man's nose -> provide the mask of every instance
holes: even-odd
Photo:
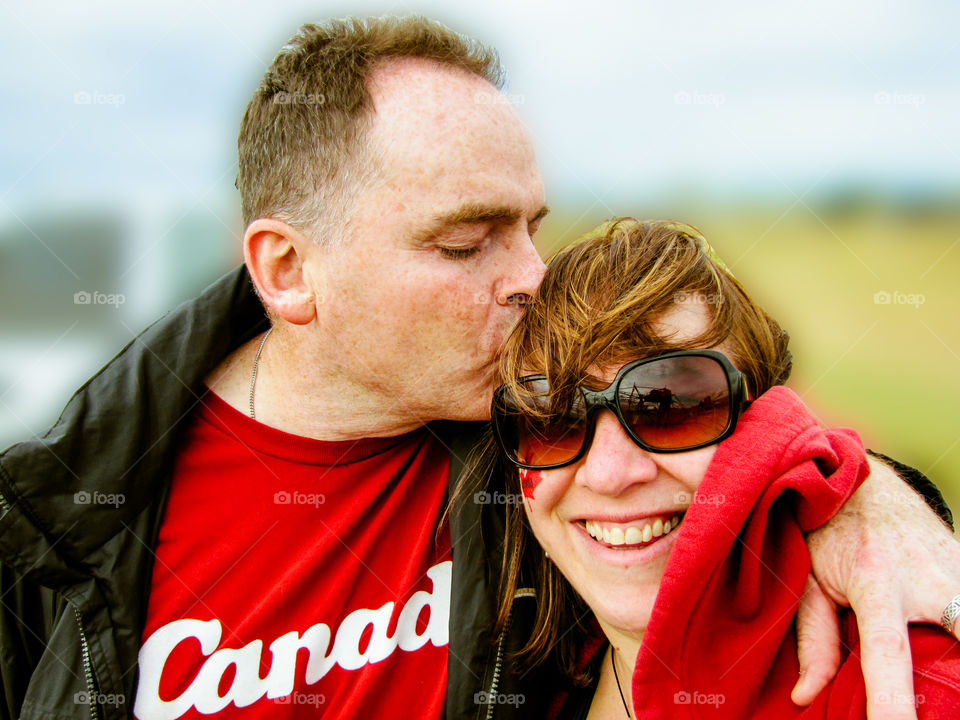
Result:
[[[659,469],[649,453],[638,447],[628,435],[611,410],[600,410],[597,415],[592,443],[576,472],[575,481],[600,495],[618,496],[636,483],[649,482],[657,477]]]
[[[524,231],[511,240],[509,256],[510,268],[496,300],[501,304],[524,306],[531,302],[538,286],[544,275],[546,268],[529,235]]]

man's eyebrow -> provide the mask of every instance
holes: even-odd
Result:
[[[434,217],[425,228],[416,234],[417,243],[426,243],[438,236],[445,229],[457,225],[490,222],[501,222],[510,223],[515,222],[524,217],[526,213],[521,208],[508,206],[492,206],[477,204],[465,204],[448,213],[441,214]],[[544,204],[530,222],[538,222],[549,212],[549,208]]]

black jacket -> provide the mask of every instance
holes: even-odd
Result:
[[[55,425],[45,435],[11,447],[0,456],[0,718],[34,720],[60,718],[100,718],[112,720],[131,716],[138,680],[137,659],[147,609],[154,549],[161,523],[180,433],[205,391],[204,378],[233,350],[267,328],[267,321],[244,268],[240,267],[145,330],[73,396]],[[521,638],[491,636],[503,530],[502,505],[467,503],[451,517],[453,569],[448,660],[446,715],[449,719],[539,717],[551,685],[528,675],[520,698],[512,676],[498,663]],[[435,431],[451,450],[451,484],[483,424],[434,423]],[[516,603],[514,628],[529,627],[533,609],[532,597]],[[89,503],[92,494],[113,495],[113,503]]]

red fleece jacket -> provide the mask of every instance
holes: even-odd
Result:
[[[799,708],[789,699],[799,671],[793,621],[810,567],[810,557],[802,533],[820,526],[833,516],[869,473],[860,439],[850,430],[822,430],[793,392],[777,386],[757,400],[739,421],[735,434],[720,444],[678,532],[632,677],[635,718],[709,718],[713,720],[813,718],[866,718],[866,696],[859,658],[859,641],[853,616],[847,613],[843,623],[845,659],[838,675],[809,708]],[[909,632],[914,664],[914,693],[920,718],[960,718],[960,645],[934,625],[912,625]],[[904,701],[886,694],[886,702]]]

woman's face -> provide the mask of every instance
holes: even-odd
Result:
[[[643,451],[627,435],[612,412],[603,409],[597,413],[593,441],[585,457],[575,464],[554,470],[520,471],[525,491],[525,508],[532,530],[551,559],[602,622],[628,633],[641,633],[647,625],[668,556],[674,544],[675,528],[688,508],[715,451],[716,445],[682,453],[660,454]],[[675,305],[657,323],[659,334],[679,341],[697,336],[706,329],[710,317],[703,303],[691,302]],[[603,367],[597,377],[610,383],[620,367]]]

